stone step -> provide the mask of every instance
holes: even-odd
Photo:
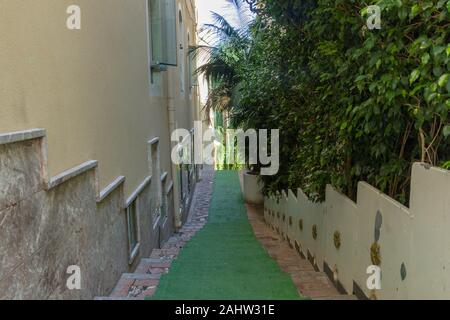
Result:
[[[123,273],[116,286],[110,296],[114,298],[125,297],[129,297],[130,293],[137,287],[141,288],[143,292],[149,288],[154,288],[158,285],[161,274],[155,273]]]
[[[205,222],[193,221],[188,224],[184,226],[179,230],[182,231],[195,231],[201,229],[203,226],[204,228]]]
[[[120,297],[102,296],[98,296],[93,298],[95,299],[93,300],[100,301],[123,301],[134,300],[138,300],[137,298],[125,297]]]
[[[358,298],[354,295],[338,295],[336,296],[330,296],[324,297],[314,298],[314,300],[337,300],[335,301],[342,300],[358,300]]]
[[[160,279],[160,275],[154,275],[146,273],[124,273],[123,275],[122,273],[122,278],[136,280],[158,280]]]
[[[199,191],[195,191],[202,196],[195,197],[195,201],[193,201],[191,210],[193,210],[192,219],[187,223],[164,244],[162,248],[153,250],[149,258],[141,259],[135,273],[123,273],[111,295],[108,297],[99,296],[94,298],[96,300],[142,300],[148,296],[152,296],[156,291],[161,275],[168,272],[172,263],[177,257],[183,246],[200,230],[205,226],[208,216],[209,204],[212,192],[212,179],[215,172],[202,171],[208,175],[203,177],[204,181],[198,185]]]
[[[176,244],[181,242],[184,240],[179,236],[173,236],[167,240],[166,243],[172,244]]]
[[[194,235],[195,234],[203,228],[190,228],[188,229],[181,229],[180,232],[184,234],[190,234]]]
[[[130,297],[138,299],[145,299],[146,297],[150,297],[154,295],[156,291],[157,285],[158,284],[150,286],[144,285],[134,285],[130,290],[128,297]]]
[[[127,297],[130,288],[133,284],[135,280],[130,278],[125,277],[122,275],[115,287],[110,295],[110,297],[118,298],[121,297]]]
[[[136,273],[139,273],[155,275],[160,275],[166,273],[168,273],[168,271],[171,265],[171,261],[155,261],[155,259],[142,259],[136,270]]]
[[[155,257],[146,258],[142,258],[140,262],[142,263],[143,262],[148,264],[152,263],[156,264],[167,263],[172,263],[175,259],[170,256],[161,256],[154,258]]]
[[[184,245],[186,243],[182,242],[170,243],[166,242],[162,247],[162,249],[169,249],[176,248],[181,249]]]
[[[167,258],[158,259],[150,258],[143,258],[142,260],[141,258],[140,264],[147,266],[151,268],[168,268],[171,266],[173,259]]]
[[[167,258],[175,259],[178,254],[180,250],[179,248],[171,248],[169,249],[154,249],[151,254],[150,258],[154,258],[169,257]]]

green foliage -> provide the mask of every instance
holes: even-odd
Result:
[[[234,65],[239,82],[239,101],[232,104],[231,113],[236,124],[246,128],[280,128],[281,166],[278,176],[264,177],[266,194],[282,189],[301,187],[312,199],[323,200],[326,183],[330,183],[351,197],[355,198],[358,181],[364,180],[404,203],[408,200],[411,163],[417,161],[438,165],[450,157],[450,45],[449,41],[450,1],[382,0],[378,1],[342,0],[260,0],[253,4],[258,17],[251,29],[251,41],[246,43],[248,54],[240,57]],[[368,30],[364,13],[366,6],[375,4],[381,7],[382,30]]]
[[[450,161],[446,161],[448,162],[444,162],[442,166],[444,169],[450,170]]]
[[[221,148],[216,148],[215,162],[215,166],[216,170],[239,170],[244,169],[244,165],[239,163],[239,147],[236,140],[234,144],[230,146],[226,136],[227,134],[227,128],[223,127],[223,125],[217,125],[222,119],[222,115],[217,113],[216,112],[215,119],[215,130],[223,140],[224,144]],[[234,158],[229,160],[228,156],[232,156]]]

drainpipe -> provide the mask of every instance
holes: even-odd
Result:
[[[180,210],[180,203],[179,194],[180,184],[179,186],[177,167],[173,162],[171,158],[171,152],[177,144],[176,142],[172,142],[171,139],[172,132],[177,129],[176,116],[176,109],[174,95],[174,86],[170,85],[173,83],[172,78],[173,80],[174,69],[169,70],[166,74],[167,109],[168,111],[168,123],[170,146],[171,144],[169,159],[170,157],[171,170],[173,183],[174,219],[174,227],[176,231],[182,227],[182,216]]]

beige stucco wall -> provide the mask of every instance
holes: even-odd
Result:
[[[75,0],[0,0],[0,87],[0,133],[44,127],[47,131],[49,172],[50,177],[91,159],[99,160],[99,180],[101,189],[122,174],[126,177],[125,196],[131,194],[148,174],[147,151],[147,141],[154,137],[160,137],[161,159],[161,170],[170,172],[170,148],[167,103],[167,96],[157,97],[158,89],[151,90],[149,80],[147,20],[146,0]],[[193,112],[197,99],[195,90],[193,96],[179,94],[179,68],[172,67],[162,75],[162,94],[173,90],[176,112],[176,123],[181,127],[192,128]],[[82,29],[71,31],[66,28],[66,8],[73,4],[80,5],[82,12]],[[194,8],[189,8],[191,1],[179,1],[184,14],[185,30],[190,30],[191,42],[195,42]],[[188,72],[186,72],[186,87],[188,82]]]

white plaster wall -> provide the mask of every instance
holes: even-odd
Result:
[[[357,254],[356,250],[358,241],[358,214],[356,204],[348,198],[330,186],[327,186],[326,193],[325,227],[325,259],[331,269],[337,273],[337,279],[342,284],[346,291],[351,293],[353,290],[353,276],[357,266],[354,261]],[[338,250],[334,243],[334,235],[337,230],[340,233],[341,245]]]
[[[359,183],[358,188],[358,215],[359,219],[358,228],[357,254],[355,264],[354,277],[356,281],[369,298],[373,294],[367,289],[366,282],[369,275],[365,274],[367,269],[372,264],[370,252],[370,248],[375,241],[375,224],[377,213],[382,217],[379,240],[381,260],[381,270],[382,274],[381,289],[375,292],[376,298],[381,299],[408,299],[409,286],[414,280],[409,273],[411,266],[410,260],[412,253],[410,247],[411,239],[412,235],[411,230],[411,217],[407,208],[382,193],[366,183]],[[406,269],[406,277],[403,281],[401,278],[401,269],[403,263]]]
[[[274,213],[275,209],[274,199],[271,197],[265,197],[264,201],[265,201],[264,207],[268,210],[265,210],[265,220],[269,225],[272,228],[274,224],[273,211]]]
[[[280,231],[281,235],[286,241],[287,230],[288,210],[288,197],[287,192],[283,190],[281,193],[280,206],[280,219],[279,217]]]
[[[298,227],[294,229],[296,233],[296,240],[301,244],[303,251],[306,257],[308,251],[315,257],[317,266],[321,269],[323,268],[324,244],[325,237],[323,222],[324,224],[324,205],[320,203],[315,203],[309,200],[305,194],[299,188],[297,192],[298,210],[297,221],[293,221]],[[313,225],[317,225],[318,235],[316,240],[313,239],[312,232]],[[300,230],[299,225],[299,220],[303,219],[303,230]]]
[[[279,211],[279,203],[277,197],[278,196],[275,196],[271,198],[272,200],[272,216],[271,220],[274,232],[276,227],[280,227],[278,225],[278,221],[277,214]]]
[[[287,210],[286,223],[286,232],[291,246],[294,246],[294,242],[296,237],[296,228],[298,228],[298,224],[294,223],[298,220],[297,214],[298,216],[298,203],[296,195],[291,191],[293,190],[288,190]]]
[[[430,299],[450,299],[450,171],[429,167],[422,164],[414,164],[412,174],[411,207],[411,212],[414,218],[412,227],[413,239],[411,249],[412,270],[411,275],[413,282],[413,298]]]
[[[450,299],[450,171],[432,167],[417,163],[413,165],[412,174],[410,208],[405,207],[365,182],[358,183],[357,204],[331,187],[327,187],[325,204],[312,203],[299,188],[296,196],[289,190],[287,199],[283,196],[278,204],[272,199],[266,199],[266,204],[280,211],[286,211],[293,219],[292,228],[287,228],[288,235],[293,237],[300,244],[305,255],[308,251],[315,257],[317,265],[322,269],[324,260],[332,270],[337,269],[337,277],[348,293],[353,293],[353,282],[357,283],[367,297],[379,299]],[[366,285],[368,277],[367,268],[373,264],[370,249],[376,241],[380,247],[381,290],[370,291]],[[341,235],[341,246],[339,250],[334,246],[334,233],[337,229]],[[269,217],[275,226],[286,229],[286,225],[279,219]],[[315,241],[312,236],[312,227],[315,223],[318,229],[318,237]],[[379,229],[378,237],[375,232],[377,216]],[[299,219],[303,219],[303,232],[299,227]]]
[[[274,200],[273,206],[274,210],[273,223],[274,227],[277,232],[280,232],[281,225],[280,220],[282,208],[281,193],[280,195],[279,193],[275,195]]]

